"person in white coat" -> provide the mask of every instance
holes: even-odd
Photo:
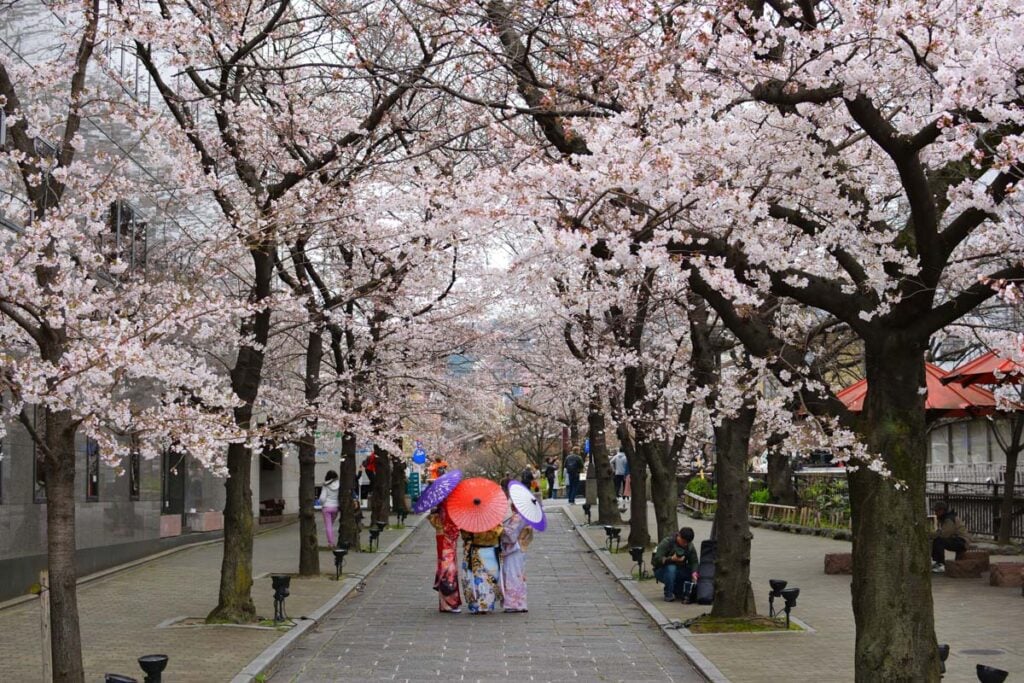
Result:
[[[339,499],[340,481],[337,473],[330,469],[325,476],[325,482],[321,490],[319,499],[321,503],[327,541],[330,548],[335,548],[335,523],[339,510]]]

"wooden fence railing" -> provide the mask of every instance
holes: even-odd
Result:
[[[753,519],[810,527],[849,528],[850,522],[846,516],[839,512],[826,514],[808,507],[800,507],[766,503],[749,502],[748,507],[748,514]],[[709,516],[714,514],[717,504],[717,500],[705,498],[688,491],[683,492],[683,506],[688,509]]]

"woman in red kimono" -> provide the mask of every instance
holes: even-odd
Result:
[[[457,543],[459,536],[459,529],[450,518],[443,504],[433,510],[428,518],[436,531],[437,565],[434,586],[434,590],[438,591],[439,599],[439,611],[457,613],[461,612],[461,599],[459,587],[457,552]]]

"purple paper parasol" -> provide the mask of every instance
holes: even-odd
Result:
[[[441,504],[452,492],[462,479],[461,470],[456,469],[440,476],[424,489],[413,506],[413,512],[420,515]]]
[[[543,531],[546,527],[546,517],[541,503],[525,485],[518,481],[509,481],[508,494],[513,506],[523,518],[528,525],[539,531]]]

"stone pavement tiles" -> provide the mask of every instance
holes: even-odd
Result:
[[[163,680],[180,683],[228,681],[282,634],[276,630],[231,626],[157,628],[161,623],[180,616],[203,617],[216,605],[222,549],[221,543],[189,548],[79,586],[78,594],[86,681],[102,680],[104,673],[119,673],[143,679],[136,660],[141,654],[162,653],[171,657]],[[33,601],[0,611],[0,681],[38,681],[41,677],[39,602]],[[253,595],[259,615],[273,616],[273,592],[268,574],[297,572],[298,523],[256,535],[254,553],[254,580]],[[327,578],[293,579],[285,610],[293,618],[312,612],[337,592],[341,584]],[[344,566],[346,575],[358,572],[377,556],[369,553],[349,553]],[[333,558],[329,552],[320,552],[321,572],[334,574]],[[391,529],[382,533],[380,547],[385,548],[402,532]]]
[[[773,680],[801,683],[853,681],[853,665],[855,628],[850,595],[851,577],[824,575],[823,560],[825,553],[850,552],[851,543],[820,537],[753,528],[751,578],[759,614],[768,614],[768,578],[784,579],[802,590],[792,614],[808,624],[814,632],[804,633],[692,635],[688,639],[734,683],[752,683]],[[932,577],[938,641],[952,645],[944,683],[976,682],[975,665],[981,662],[1012,672],[1009,680],[1024,679],[1024,599],[1019,588],[989,587],[987,576],[980,579],[952,579],[942,576]],[[641,582],[639,588],[669,620],[684,620],[710,611],[710,606],[662,602],[662,586],[651,580]],[[711,522],[679,514],[679,523],[695,528],[697,545],[710,534]],[[625,544],[627,532],[624,528],[622,552],[612,555],[618,567],[628,574],[632,563]],[[605,542],[605,531],[596,524],[585,531],[602,547]],[[578,508],[569,508],[574,519],[581,524],[585,518]],[[652,506],[648,519],[652,536],[657,533]],[[1019,557],[992,556],[992,561],[1019,561]],[[972,654],[968,650],[999,650],[997,654]],[[650,548],[644,555],[649,570]]]
[[[530,612],[526,614],[441,614],[432,584],[436,558],[433,530],[424,525],[367,581],[364,591],[349,596],[316,626],[297,640],[294,648],[281,659],[268,681],[470,680],[557,681],[702,681],[679,651],[600,564],[588,556],[588,550],[561,513],[550,514],[547,532],[535,534],[527,559]]]

